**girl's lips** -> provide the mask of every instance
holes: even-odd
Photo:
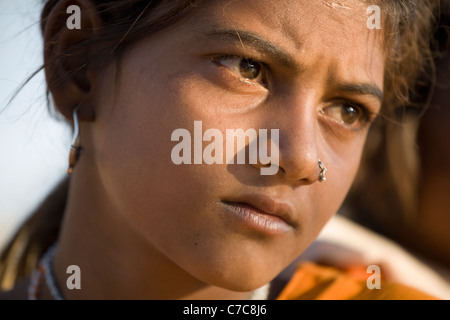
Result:
[[[233,217],[237,218],[238,222],[245,224],[249,228],[261,233],[268,235],[280,235],[292,231],[294,228],[280,216],[269,213],[244,202],[238,202],[220,201],[220,203],[228,212],[232,213]]]

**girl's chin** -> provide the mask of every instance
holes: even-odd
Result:
[[[250,292],[259,289],[272,281],[282,270],[278,272],[272,268],[265,270],[254,265],[249,267],[241,266],[234,264],[229,264],[233,266],[233,270],[226,270],[222,273],[216,272],[206,272],[203,270],[197,270],[199,275],[202,275],[198,279],[207,284],[217,287],[236,292]],[[265,267],[271,263],[265,263]]]

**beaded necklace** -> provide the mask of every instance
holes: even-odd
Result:
[[[64,299],[56,283],[52,266],[51,264],[57,247],[54,243],[46,252],[39,262],[31,277],[30,283],[28,287],[28,300],[38,300],[42,289],[42,280],[45,279],[46,284],[54,300],[64,300]],[[270,286],[270,284],[267,284],[262,287],[257,289],[252,293],[251,300],[265,300],[268,298],[268,294]]]
[[[42,280],[45,279],[46,284],[54,300],[64,300],[64,299],[56,283],[54,276],[53,269],[51,265],[56,249],[56,244],[52,244],[46,252],[39,262],[37,268],[33,271],[28,289],[28,300],[38,300],[40,294],[42,289]]]

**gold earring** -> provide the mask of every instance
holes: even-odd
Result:
[[[70,175],[71,174],[79,159],[82,149],[82,148],[79,144],[79,125],[78,116],[77,114],[78,108],[75,108],[73,112],[74,131],[69,156],[69,166],[66,172]]]

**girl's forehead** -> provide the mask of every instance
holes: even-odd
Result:
[[[278,24],[283,25],[284,23],[293,21],[297,23],[302,20],[315,21],[315,18],[322,17],[329,19],[335,19],[340,17],[346,20],[354,20],[365,21],[367,8],[373,5],[377,5],[375,0],[371,4],[361,0],[343,0],[339,1],[333,0],[263,0],[255,1],[251,0],[223,1],[216,0],[201,3],[201,7],[213,7],[219,9],[225,18],[228,13],[237,11],[243,14],[250,12],[255,15],[260,15],[262,19],[272,24]]]
[[[279,41],[291,42],[294,46],[311,38],[319,36],[325,41],[335,39],[337,43],[350,37],[361,43],[371,33],[368,24],[369,17],[368,12],[369,5],[365,1],[357,0],[343,0],[339,1],[325,0],[261,0],[257,1],[247,0],[237,1],[214,1],[200,4],[204,9],[198,11],[198,23],[204,25],[208,22],[212,24],[217,23],[224,25],[230,25],[234,28],[248,27],[274,37],[280,37]]]
[[[289,54],[292,58],[301,60],[302,63],[312,65],[319,55],[325,59],[333,59],[337,62],[332,66],[336,72],[342,71],[350,65],[356,77],[371,77],[367,80],[379,79],[377,84],[382,87],[384,56],[384,52],[382,44],[382,31],[368,28],[368,5],[365,1],[357,0],[330,1],[320,0],[262,0],[258,1],[246,0],[238,1],[215,1],[201,4],[202,8],[193,15],[194,26],[190,28],[201,33],[210,33],[219,30],[229,33],[235,33],[242,45],[250,48],[254,41],[246,35],[250,34]],[[272,50],[270,46],[266,46],[267,51]]]

